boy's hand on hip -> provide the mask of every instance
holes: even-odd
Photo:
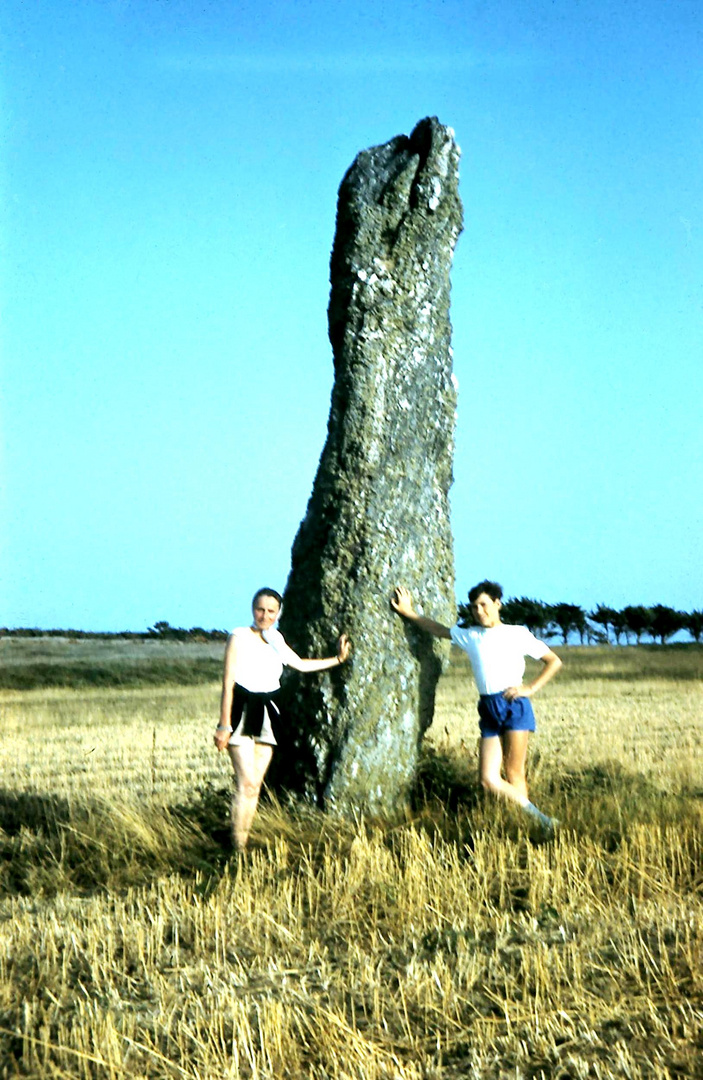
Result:
[[[504,691],[502,696],[509,701],[514,701],[516,698],[523,697],[529,698],[533,692],[529,686],[522,685],[518,687],[509,687]]]

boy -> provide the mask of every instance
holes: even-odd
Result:
[[[514,802],[539,822],[546,834],[553,834],[556,822],[536,808],[528,798],[525,771],[529,732],[535,730],[535,717],[529,698],[546,684],[563,665],[559,657],[525,627],[503,624],[500,618],[502,587],[494,582],[482,581],[469,591],[469,601],[476,626],[472,628],[448,627],[415,612],[409,590],[399,585],[390,603],[396,612],[434,636],[451,640],[469,655],[480,696],[478,707],[481,737],[479,767],[481,783],[485,790]],[[533,681],[524,685],[525,655],[541,661],[544,668]]]

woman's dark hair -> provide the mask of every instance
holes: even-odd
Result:
[[[484,580],[471,588],[468,594],[469,602],[473,603],[482,593],[486,593],[493,601],[501,600],[503,595],[503,591],[500,584],[488,580]]]
[[[282,596],[274,589],[267,587],[262,587],[255,592],[252,602],[252,609],[258,599],[263,596],[267,596],[275,599],[280,607],[282,607]]]

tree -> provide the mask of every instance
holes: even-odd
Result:
[[[153,627],[148,627],[148,636],[158,636],[159,638],[183,641],[187,638],[188,631],[184,629],[171,626],[168,621],[161,620],[154,623]]]
[[[599,604],[595,611],[588,614],[588,619],[593,622],[603,627],[607,639],[608,638],[609,630],[613,625],[614,619],[617,618],[618,612],[614,609],[603,604]]]
[[[686,614],[662,604],[657,604],[652,609],[651,633],[654,638],[659,638],[661,644],[663,645],[667,639],[685,626]]]
[[[549,637],[554,620],[552,616],[552,610],[550,606],[540,601],[523,597],[521,598],[510,598],[503,603],[501,613],[501,620],[509,624],[527,626],[529,630],[536,634],[541,634]]]
[[[558,627],[562,635],[563,642],[566,646],[569,633],[573,631],[579,633],[583,644],[583,638],[586,631],[586,618],[583,610],[580,606],[562,602],[550,606],[549,610],[552,622]]]
[[[578,617],[578,623],[575,628],[579,635],[581,645],[583,645],[590,641],[590,637],[593,629],[588,625],[587,614],[583,609],[580,609],[580,614]]]
[[[641,637],[645,633],[651,633],[652,619],[652,613],[651,609],[641,605],[630,605],[622,609],[621,615],[624,621],[626,631],[634,635],[637,644],[640,644]]]
[[[620,638],[623,633],[626,633],[626,623],[624,615],[621,611],[614,611],[612,616],[611,623],[614,636],[617,644],[620,644]]]
[[[691,635],[696,642],[699,643],[703,634],[703,611],[699,610],[694,610],[689,613],[685,613],[684,618],[684,627]]]

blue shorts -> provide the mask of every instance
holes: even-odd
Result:
[[[529,697],[519,697],[509,702],[501,693],[480,696],[478,704],[480,735],[485,738],[499,736],[510,730],[535,731],[536,727],[534,712]]]

